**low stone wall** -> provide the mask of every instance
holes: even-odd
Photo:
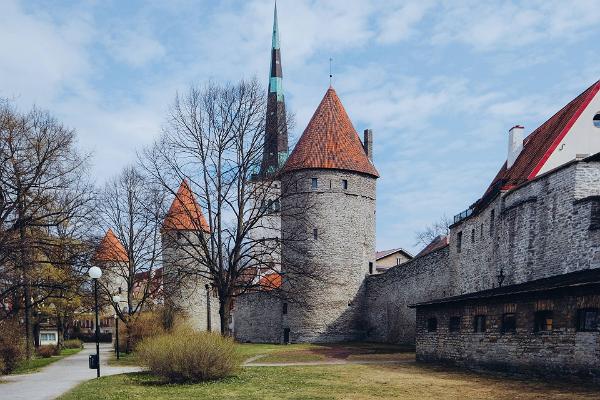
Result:
[[[368,327],[367,340],[372,341],[405,344],[414,344],[415,332],[415,310],[408,308],[408,305],[420,302],[453,295],[452,290],[450,269],[448,263],[448,246],[390,269],[383,273],[369,276],[366,281],[365,319]]]
[[[570,375],[593,379],[600,383],[600,332],[581,332],[577,330],[577,309],[600,306],[600,296],[589,294],[584,296],[568,295],[529,298],[474,302],[469,304],[424,306],[417,309],[416,356],[418,361],[427,362],[440,362],[470,368],[481,368],[538,375],[546,377]],[[553,326],[552,330],[544,332],[534,332],[535,311],[552,310]],[[516,315],[516,331],[512,333],[502,333],[502,315],[508,312]],[[485,315],[486,328],[484,333],[474,333],[474,319],[475,315]],[[450,331],[450,317],[460,317],[460,329],[454,332]],[[428,331],[428,322],[429,318],[435,318],[437,327],[435,331]]]

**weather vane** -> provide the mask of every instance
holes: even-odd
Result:
[[[329,60],[329,76],[330,86],[332,86],[332,64],[333,58],[330,57]]]

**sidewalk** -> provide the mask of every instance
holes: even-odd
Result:
[[[96,378],[96,370],[88,369],[88,357],[95,352],[95,344],[86,344],[84,350],[74,355],[69,356],[50,365],[35,373],[20,375],[11,375],[4,377],[0,380],[0,399],[21,400],[49,400],[54,399],[84,381]],[[111,344],[101,344],[100,350],[101,364],[101,375],[104,376],[139,371],[139,367],[113,367],[107,365],[107,361],[111,356],[113,350]]]

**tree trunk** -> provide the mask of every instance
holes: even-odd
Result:
[[[222,336],[230,336],[231,334],[229,327],[230,308],[231,300],[228,296],[222,299],[219,299],[219,315],[220,319],[221,331]]]

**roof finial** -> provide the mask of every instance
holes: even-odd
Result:
[[[329,60],[329,86],[332,87],[332,79],[333,75],[332,74],[332,64],[333,58],[330,57]]]

